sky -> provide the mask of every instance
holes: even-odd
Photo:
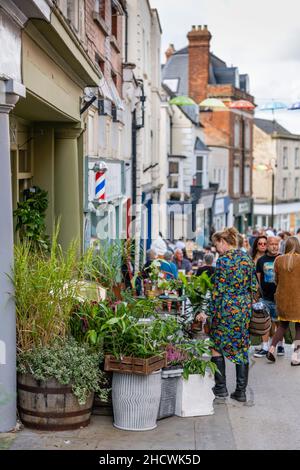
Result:
[[[162,53],[166,50],[169,44],[173,43],[176,50],[188,45],[186,36],[192,25],[207,25],[213,37],[211,43],[211,52],[225,61],[229,66],[233,65],[239,68],[240,73],[248,73],[250,80],[250,92],[255,98],[257,104],[263,104],[271,100],[282,101],[289,104],[300,100],[300,0],[154,0],[150,0],[151,7],[158,10],[163,31],[162,40]]]

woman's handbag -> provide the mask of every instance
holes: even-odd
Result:
[[[258,336],[262,336],[269,332],[271,325],[271,318],[269,310],[267,306],[261,301],[252,304],[252,314],[249,327],[249,331],[251,335]]]

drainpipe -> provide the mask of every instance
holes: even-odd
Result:
[[[124,8],[125,18],[125,63],[129,62],[128,61],[128,12],[127,7]]]

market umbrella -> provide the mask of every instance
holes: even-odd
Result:
[[[249,101],[245,100],[239,100],[229,103],[229,108],[234,109],[244,109],[251,110],[255,109],[255,105]]]
[[[206,99],[205,99],[199,103],[199,107],[204,108],[226,108],[226,105],[220,99],[214,98],[208,98]]]
[[[173,98],[169,101],[169,104],[173,105],[184,106],[196,105],[196,104],[190,97],[182,95],[180,95]]]
[[[289,106],[288,110],[299,110],[300,108],[300,103],[299,101],[294,103],[290,106]]]
[[[262,111],[272,111],[282,109],[286,109],[287,107],[288,106],[284,103],[279,101],[270,101],[259,107],[261,108],[258,108]]]

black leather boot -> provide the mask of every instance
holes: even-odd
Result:
[[[214,377],[215,379],[215,385],[212,390],[217,398],[225,398],[229,396],[228,391],[226,387],[226,381],[225,364],[225,360],[223,356],[216,356],[218,357],[213,357],[212,356],[211,361],[215,363],[219,371],[220,372],[216,372]]]
[[[236,400],[240,402],[245,402],[247,401],[246,394],[246,389],[248,382],[248,380],[249,364],[236,364],[236,391],[231,394],[231,398]]]

